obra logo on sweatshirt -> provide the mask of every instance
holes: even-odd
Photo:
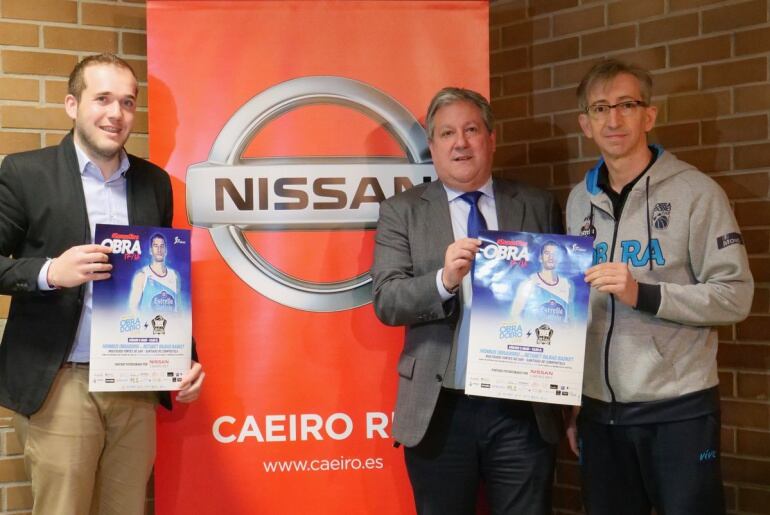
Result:
[[[620,243],[620,262],[627,263],[634,267],[646,267],[652,259],[656,266],[665,266],[666,260],[662,249],[658,239],[654,238],[646,244],[638,240],[622,240]],[[608,255],[609,247],[607,242],[602,241],[594,243],[593,260],[594,264],[604,263],[608,261]]]
[[[652,216],[652,222],[655,228],[662,230],[667,228],[669,224],[669,220],[671,212],[671,202],[662,202],[656,204],[653,209]]]
[[[580,229],[580,236],[588,236],[594,238],[596,237],[596,230],[593,224],[590,216],[586,216]]]
[[[341,77],[313,76],[287,81],[265,90],[244,104],[225,125],[214,142],[207,161],[189,166],[187,173],[187,205],[190,224],[208,229],[219,252],[235,273],[253,289],[279,303],[302,310],[318,312],[340,311],[363,305],[371,301],[371,278],[367,272],[345,280],[330,282],[306,281],[285,273],[262,257],[248,242],[244,231],[328,230],[373,229],[376,225],[381,201],[416,184],[433,180],[435,175],[424,131],[412,114],[387,94],[361,82]],[[353,109],[381,123],[403,148],[407,159],[384,158],[375,156],[326,158],[314,157],[245,159],[242,154],[256,133],[272,120],[301,106],[331,104]]]

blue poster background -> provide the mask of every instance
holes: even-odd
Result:
[[[190,310],[191,287],[190,274],[190,230],[143,226],[131,226],[96,224],[95,243],[104,244],[105,240],[113,240],[112,235],[137,235],[142,254],[136,260],[124,258],[133,255],[128,253],[119,254],[113,253],[108,258],[113,267],[110,280],[94,282],[94,305],[105,309],[129,312],[128,300],[133,276],[151,261],[150,240],[154,234],[161,234],[165,237],[167,244],[166,266],[175,271],[180,279],[180,289],[176,311]]]
[[[545,244],[553,247],[558,257],[554,271],[559,277],[558,281],[563,281],[570,285],[569,309],[563,322],[573,324],[581,324],[587,320],[588,302],[590,288],[583,280],[584,271],[592,264],[592,240],[588,237],[550,234],[541,234],[514,232],[482,231],[479,236],[482,241],[481,250],[475,260],[473,274],[473,312],[483,311],[488,314],[502,319],[510,317],[512,305],[521,285],[543,269],[539,258]],[[545,321],[531,314],[523,313],[522,317],[532,323]],[[494,248],[501,249],[505,248],[505,255],[501,256],[499,249],[491,257]],[[500,242],[517,242],[521,245],[510,245]]]

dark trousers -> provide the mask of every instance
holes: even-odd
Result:
[[[579,418],[578,427],[581,449],[580,453],[583,501],[588,515],[649,515],[654,507],[658,515],[724,515],[725,505],[720,466],[720,416],[716,413],[684,421],[620,426],[601,424]]]
[[[547,443],[541,438],[531,405],[523,402],[460,395],[442,391],[425,437],[417,446],[405,449],[405,461],[412,487],[418,515],[475,515],[479,485],[483,481],[491,515],[545,515],[551,513],[551,487],[554,469],[555,447]]]

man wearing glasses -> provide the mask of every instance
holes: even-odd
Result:
[[[594,235],[594,266],[588,270],[584,279],[591,284],[591,320],[588,328],[582,408],[568,430],[571,448],[580,455],[584,503],[590,515],[649,515],[652,508],[667,515],[725,514],[725,506],[720,469],[720,412],[717,370],[717,332],[713,325],[737,323],[748,314],[753,294],[753,283],[741,234],[725,194],[713,180],[658,146],[648,146],[647,134],[654,126],[658,109],[650,104],[652,81],[647,70],[609,59],[594,66],[583,79],[577,91],[580,107],[579,123],[585,135],[596,143],[603,157],[570,194],[567,207],[567,233]]]

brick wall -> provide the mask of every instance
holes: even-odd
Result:
[[[596,156],[596,148],[579,134],[574,95],[575,84],[590,65],[606,54],[630,59],[654,71],[659,117],[657,140],[719,181],[732,199],[750,254],[757,287],[751,317],[746,322],[720,330],[720,357],[723,404],[724,469],[730,508],[733,513],[770,513],[770,315],[770,142],[767,135],[770,110],[770,82],[767,77],[770,36],[767,0],[636,0],[616,2],[580,0],[493,1],[491,8],[492,100],[499,120],[497,164],[502,173],[551,189],[564,201],[571,185],[578,181]],[[67,76],[78,57],[105,50],[114,51],[131,62],[140,77],[139,117],[128,150],[141,156],[147,155],[145,11],[143,1],[0,0],[0,155],[57,143],[70,126],[62,107]],[[29,490],[8,412],[0,410],[0,515],[27,513],[30,506]],[[577,467],[564,451],[559,460],[556,497],[558,513],[580,513]],[[0,327],[7,311],[7,299],[0,297]]]
[[[141,156],[147,155],[146,62],[145,14],[144,0],[80,1],[58,0],[0,0],[0,159],[3,155],[58,143],[72,125],[63,108],[67,76],[80,57],[104,51],[113,51],[130,62],[139,77],[140,87],[135,132],[128,144],[128,151]],[[0,407],[0,515],[30,513],[31,497],[19,446],[11,428],[11,413]],[[8,297],[0,297],[0,331],[7,315]],[[152,504],[148,501],[148,513],[152,513]]]
[[[768,133],[770,106],[770,81],[767,74],[770,51],[770,27],[767,0],[633,0],[627,1],[583,0],[501,0],[492,2],[490,35],[492,104],[498,120],[496,165],[500,173],[553,190],[564,206],[570,187],[580,180],[597,156],[597,148],[583,136],[578,128],[575,89],[580,78],[596,61],[608,55],[626,59],[650,69],[654,75],[654,103],[659,107],[658,126],[652,138],[714,178],[729,195],[743,232],[757,286],[751,316],[743,323],[721,328],[719,356],[723,423],[723,467],[730,513],[770,514],[770,175],[770,143]],[[557,466],[557,513],[580,513],[577,466],[563,447]]]

